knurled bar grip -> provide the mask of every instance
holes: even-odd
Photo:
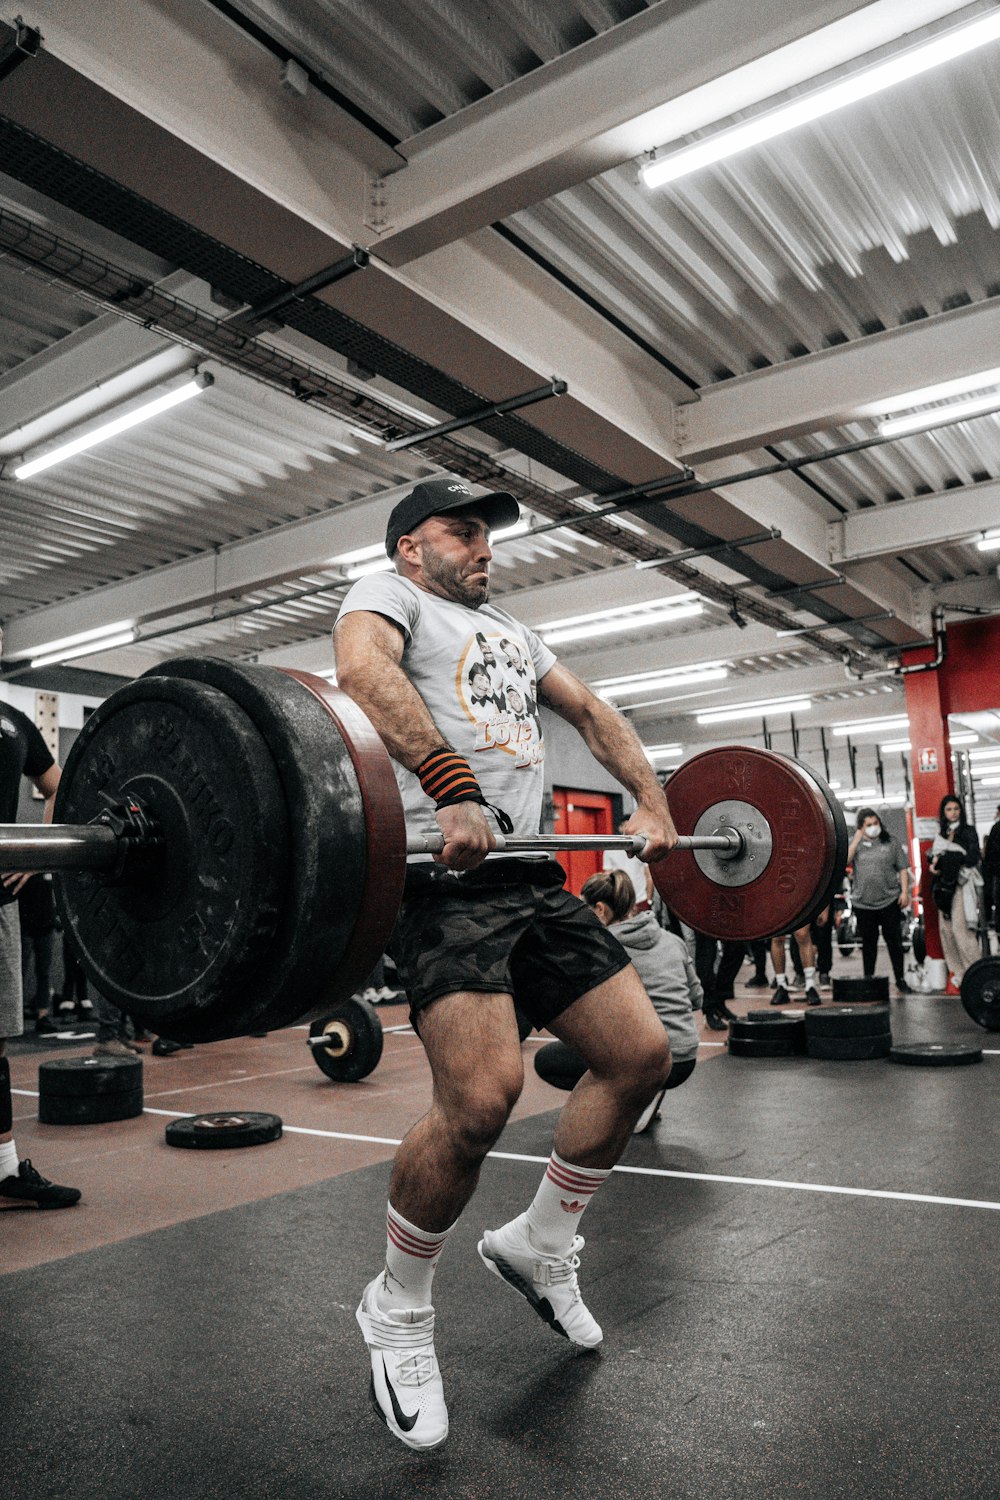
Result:
[[[495,853],[527,853],[621,849],[631,856],[641,856],[647,842],[645,838],[622,835],[591,836],[585,835],[562,835],[506,836],[495,833]],[[705,849],[736,856],[742,852],[745,842],[737,829],[732,832],[716,835],[681,836],[674,847],[681,850]],[[411,835],[407,840],[407,855],[441,853],[444,847],[443,835]]]
[[[97,824],[27,826],[18,824],[0,825],[0,871],[111,870],[118,862],[118,836],[111,828]],[[623,835],[590,836],[582,835],[543,835],[512,837],[495,834],[495,853],[543,853],[559,851],[621,849],[633,856],[640,856],[647,840]],[[743,849],[743,838],[735,828],[731,833],[680,837],[675,847],[679,849],[713,849],[737,857]],[[407,837],[406,855],[441,853],[444,847],[444,836],[427,834]]]

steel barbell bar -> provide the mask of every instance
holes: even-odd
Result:
[[[129,839],[138,852],[143,846],[140,841],[102,822],[77,825],[59,824],[31,826],[16,824],[0,825],[0,872],[75,871],[113,872],[122,864],[123,840]],[[496,847],[491,853],[542,853],[620,849],[633,856],[640,856],[647,840],[626,835],[529,835],[512,837],[496,834]],[[720,858],[737,858],[746,847],[742,834],[735,828],[718,834],[681,836],[675,847],[679,850],[714,850]],[[408,835],[406,843],[406,855],[441,853],[445,843],[443,835]]]

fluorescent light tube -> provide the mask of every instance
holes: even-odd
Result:
[[[136,631],[130,628],[115,635],[108,636],[69,648],[65,648],[34,656],[30,660],[31,669],[38,668],[83,657],[130,644],[136,639]]]
[[[982,552],[986,552],[1000,550],[1000,533],[983,536],[977,543],[977,549]]]
[[[893,413],[908,412],[914,407],[926,406],[938,401],[946,401],[972,392],[982,392],[989,388],[1000,387],[1000,366],[905,392],[871,405],[868,410],[878,412],[887,417]]]
[[[24,480],[154,417],[196,396],[214,382],[210,374],[200,374],[172,391],[157,397],[125,415],[112,419],[87,433],[14,468],[14,478]]]
[[[120,634],[134,627],[134,620],[124,620],[108,625],[100,626],[65,637],[42,643],[33,649],[36,656],[57,654],[64,648],[71,648],[86,642],[96,641],[109,636]]]
[[[875,732],[879,733],[909,728],[909,720],[907,715],[898,715],[890,717],[874,718],[869,720],[853,721],[832,725],[832,733],[838,737],[848,737],[862,733]]]
[[[807,711],[813,706],[810,698],[792,698],[766,701],[736,705],[726,709],[720,709],[700,712],[695,715],[697,723],[704,725],[721,723],[733,720],[763,717],[770,713],[788,714]]]
[[[394,570],[394,565],[391,559],[386,556],[382,547],[382,557],[358,563],[346,570],[346,578],[353,581],[372,574]]]
[[[703,613],[704,607],[701,603],[692,603],[668,609],[640,611],[635,609],[626,614],[617,613],[602,620],[592,619],[590,623],[562,624],[553,621],[551,626],[538,627],[538,632],[547,645],[551,645],[579,639],[587,639],[662,624],[669,624],[676,620],[697,616]]]
[[[881,421],[877,425],[878,434],[884,438],[897,437],[943,425],[947,425],[976,416],[996,411],[1000,406],[1000,390],[995,390],[978,397]]]
[[[643,167],[640,174],[647,188],[658,187],[806,124],[965,54],[1000,38],[1000,11],[994,9],[969,23],[941,32],[916,45],[850,75],[716,133]]]
[[[659,686],[666,681],[694,681],[708,673],[726,669],[726,663],[721,660],[713,660],[673,668],[667,667],[598,680],[592,685],[596,687],[610,690],[628,688],[640,689],[647,685]]]
[[[659,691],[665,688],[681,688],[705,683],[722,681],[728,678],[728,670],[723,667],[716,667],[685,675],[670,675],[650,676],[640,681],[635,680],[615,685],[596,688],[598,696],[607,701],[618,701],[630,695]]]

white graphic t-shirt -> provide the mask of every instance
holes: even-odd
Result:
[[[469,761],[488,803],[501,807],[511,818],[515,835],[538,833],[542,809],[544,748],[537,705],[537,683],[557,661],[555,655],[532,630],[490,603],[476,610],[429,593],[396,574],[374,574],[356,581],[342,604],[337,620],[354,611],[376,612],[399,626],[406,638],[401,665],[427,707],[443,738]],[[417,833],[439,833],[432,802],[424,793],[416,776],[394,761],[408,829]]]

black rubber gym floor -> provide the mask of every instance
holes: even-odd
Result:
[[[479,1193],[448,1245],[436,1283],[438,1345],[453,1426],[447,1447],[427,1457],[405,1451],[369,1413],[367,1356],[353,1317],[360,1290],[382,1261],[386,1162],[0,1278],[3,1490],[8,1500],[310,1500],[424,1494],[447,1500],[660,1495],[695,1500],[854,1496],[994,1500],[998,1493],[992,1388],[999,1355],[996,1056],[967,1068],[905,1068],[883,1061],[748,1060],[718,1056],[673,1095],[654,1134],[632,1141],[622,1166],[586,1213],[581,1285],[606,1334],[601,1355],[576,1355],[480,1266],[474,1247],[482,1226],[501,1223],[532,1196],[542,1164],[497,1156],[486,1164]],[[892,1006],[896,1039],[989,1042],[953,1001],[914,999]],[[546,1158],[554,1113],[509,1126],[498,1152]]]

